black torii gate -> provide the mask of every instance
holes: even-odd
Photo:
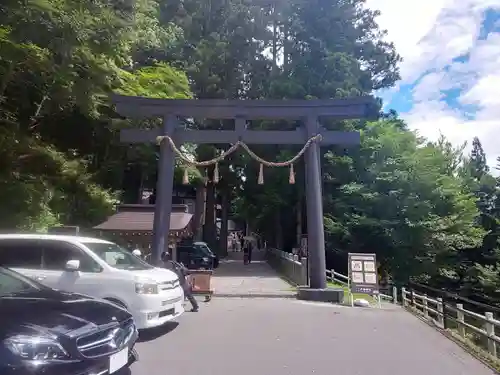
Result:
[[[163,117],[163,127],[151,130],[129,129],[121,131],[121,141],[125,143],[155,143],[158,136],[170,136],[177,145],[184,143],[207,144],[235,143],[241,141],[247,144],[301,145],[315,135],[321,134],[321,141],[312,143],[305,153],[306,177],[307,227],[311,289],[326,289],[326,271],[320,160],[320,145],[337,145],[350,146],[360,144],[359,132],[326,131],[319,126],[318,117],[330,117],[338,120],[368,117],[374,115],[375,101],[370,96],[333,100],[231,100],[209,99],[201,100],[179,99],[158,99],[117,95],[112,98],[120,115],[138,118]],[[170,223],[175,155],[168,142],[160,143],[160,152],[153,232],[153,259],[158,263],[167,243]],[[214,119],[235,119],[235,130],[190,130],[177,127],[178,117]],[[305,126],[293,131],[247,130],[246,121],[255,119],[292,119],[305,121]]]

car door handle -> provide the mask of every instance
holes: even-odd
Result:
[[[45,276],[37,276],[34,278],[38,281],[42,281],[47,277]]]

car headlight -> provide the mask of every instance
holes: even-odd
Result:
[[[4,341],[4,343],[9,350],[23,359],[44,361],[51,360],[66,360],[71,358],[63,347],[56,341],[50,338],[31,336],[18,335],[9,338]]]
[[[137,294],[158,294],[159,292],[158,285],[154,283],[136,283],[135,285],[135,289]]]

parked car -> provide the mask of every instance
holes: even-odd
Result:
[[[10,268],[47,286],[64,291],[83,293],[91,296],[108,300],[129,310],[133,316],[138,328],[143,329],[158,326],[179,316],[183,313],[184,294],[177,275],[170,270],[154,267],[114,243],[100,239],[67,235],[45,235],[12,234],[8,235],[0,235],[0,265]]]
[[[218,267],[219,265],[219,258],[210,248],[206,242],[205,242],[197,241],[199,242],[195,242],[192,244],[196,247],[198,247],[213,259],[213,267],[214,269]]]
[[[176,249],[177,253],[177,261],[181,262],[189,269],[213,269],[218,267],[219,262],[218,258],[209,248],[206,243],[202,242],[195,242],[193,243],[182,243],[178,245]]]
[[[93,374],[97,375],[112,374],[131,365],[138,358],[134,348],[138,334],[132,315],[124,309],[112,303],[79,294],[56,291],[10,270],[0,267],[0,375],[40,375],[44,374],[71,375]]]

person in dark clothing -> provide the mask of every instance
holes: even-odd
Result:
[[[249,240],[247,245],[248,249],[248,263],[251,263],[252,259],[253,243],[250,241]]]
[[[242,245],[244,258],[243,257],[244,263],[245,265],[249,263],[249,253],[248,242],[247,244],[246,242]]]
[[[241,248],[243,250],[244,250],[245,242],[244,237],[241,233],[240,235],[240,239],[239,237]]]
[[[169,253],[165,252],[162,255],[162,260],[166,268],[171,270],[177,274],[179,278],[179,282],[184,292],[185,297],[188,299],[192,307],[191,312],[197,312],[199,309],[199,305],[192,293],[191,287],[188,283],[186,279],[187,274],[187,270],[185,266],[181,263],[176,262],[170,259]]]

